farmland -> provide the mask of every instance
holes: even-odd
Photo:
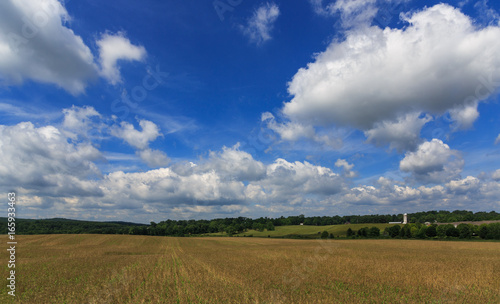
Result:
[[[340,236],[345,237],[348,229],[357,230],[366,227],[377,227],[382,231],[388,227],[394,226],[394,224],[368,224],[363,224],[335,225],[320,226],[306,225],[299,225],[277,226],[274,231],[263,231],[249,230],[242,233],[236,234],[236,236],[249,236],[251,235],[257,237],[286,237],[301,236],[313,238],[318,238],[320,232],[326,231],[332,234],[336,237]],[[208,235],[221,236],[227,235],[226,233],[214,233]]]
[[[435,242],[411,240],[299,240],[264,238],[184,238],[118,235],[38,235],[34,236],[18,236],[17,299],[19,303],[400,303],[500,303],[500,242]],[[4,283],[1,292],[6,304],[6,288]],[[5,250],[1,260],[7,260]]]

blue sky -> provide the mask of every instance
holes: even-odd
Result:
[[[0,3],[0,188],[5,193],[15,189],[19,195],[18,216],[28,218],[68,217],[78,219],[145,221],[242,216],[252,217],[303,214],[307,216],[410,212],[429,210],[500,210],[500,131],[498,95],[500,88],[500,4],[490,1],[335,0],[269,1],[106,1],[8,0]]]

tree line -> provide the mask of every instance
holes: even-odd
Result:
[[[314,225],[319,226],[345,224],[402,222],[404,214],[377,215],[320,216],[307,217],[303,215],[274,218],[262,217],[255,219],[245,217],[227,218],[208,220],[165,220],[158,223],[152,222],[148,225],[123,222],[101,222],[60,219],[47,219],[39,220],[17,219],[16,234],[77,234],[81,233],[104,234],[124,234],[170,236],[185,236],[224,232],[230,235],[239,233],[253,229],[259,231],[273,231],[276,226],[297,225]],[[500,220],[500,214],[494,211],[488,212],[475,212],[461,210],[453,211],[432,211],[412,213],[408,214],[409,221],[413,225],[407,225],[403,227],[422,227],[422,223],[428,222],[432,223],[436,222],[443,223],[462,221]],[[2,232],[7,234],[7,218],[0,218]]]
[[[409,224],[401,226],[399,225],[395,225],[385,229],[384,234],[392,238],[414,238],[418,239],[437,238],[441,239],[448,238],[470,239],[474,237],[478,237],[482,239],[489,239],[500,240],[500,223],[494,223],[477,225],[462,223],[456,227],[452,224],[439,225],[433,224],[428,226],[418,223],[414,224]]]
[[[24,235],[45,234],[129,234],[131,228],[139,228],[143,234],[147,234],[148,225],[142,224],[123,222],[108,222],[86,221],[74,220],[58,218],[50,219],[41,219],[37,220],[31,219],[24,219],[16,218],[16,234]],[[0,218],[1,228],[1,233],[6,234],[7,232],[7,218]]]

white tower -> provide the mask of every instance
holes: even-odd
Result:
[[[402,216],[404,216],[403,219],[403,224],[407,224],[407,213],[406,213]]]

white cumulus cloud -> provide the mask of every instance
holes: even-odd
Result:
[[[119,127],[115,127],[111,129],[111,134],[116,137],[124,139],[128,144],[138,149],[144,149],[148,148],[150,142],[154,141],[157,137],[162,135],[158,126],[154,123],[150,121],[146,120],[139,120],[139,124],[142,130],[138,130],[131,124],[127,122],[121,122]]]
[[[37,1],[23,1],[5,0],[0,2],[0,83],[7,85],[21,84],[25,80],[32,80],[43,83],[56,85],[76,95],[84,91],[88,81],[97,78],[97,72],[93,56],[90,50],[85,44],[80,36],[76,35],[67,25],[70,20],[69,14],[59,1],[55,0]]]
[[[498,169],[492,173],[492,178],[496,181],[500,181],[500,169]]]
[[[267,128],[279,134],[281,139],[285,141],[297,141],[301,139],[306,139],[311,140],[317,143],[335,148],[339,148],[342,144],[342,140],[325,134],[319,135],[313,126],[308,124],[304,124],[299,122],[287,121],[281,123],[276,121],[275,117],[269,112],[266,112],[261,115],[261,120],[265,123]]]
[[[449,148],[449,146],[438,139],[432,139],[434,140],[422,143],[415,152],[407,152],[400,163],[400,168],[402,171],[412,173],[417,180],[427,182],[434,182],[436,183],[456,178],[461,171],[463,165],[463,161],[458,152]]]
[[[477,27],[472,20],[458,9],[446,4],[439,4],[410,14],[403,14],[402,19],[408,25],[401,29],[370,27],[347,32],[345,40],[332,42],[325,51],[317,55],[314,61],[298,71],[289,84],[288,89],[293,98],[283,106],[282,112],[293,122],[314,125],[329,125],[353,127],[368,132],[369,141],[380,143],[389,140],[395,149],[415,145],[415,135],[424,121],[412,118],[411,113],[442,115],[448,111],[461,129],[470,127],[478,115],[475,108],[470,105],[485,99],[496,93],[488,79],[500,79],[500,59],[496,54],[500,53],[500,27],[493,25],[482,28]],[[404,120],[409,120],[411,127],[398,134],[384,134],[384,125],[405,125]]]
[[[168,157],[163,151],[147,148],[148,149],[141,150],[137,152],[139,156],[148,166],[153,168],[158,167],[163,167],[167,165],[170,161]]]
[[[67,134],[70,138],[76,139],[78,135],[85,137],[90,137],[99,133],[101,128],[101,122],[97,121],[102,118],[101,114],[99,113],[91,106],[78,107],[74,105],[70,108],[63,109],[64,119],[62,124],[62,128]]]
[[[2,157],[0,164],[0,184],[4,187],[12,187],[30,189],[38,193],[50,196],[73,195],[85,196],[92,195],[99,195],[100,191],[96,184],[87,178],[94,176],[99,176],[100,172],[94,162],[102,158],[102,153],[88,143],[69,143],[67,138],[58,128],[49,125],[37,128],[30,121],[11,126],[0,125],[0,153]]]
[[[420,117],[420,113],[408,113],[404,117],[400,117],[395,121],[386,121],[376,122],[374,128],[371,129],[364,132],[367,138],[367,142],[375,144],[377,146],[385,146],[388,142],[391,149],[395,149],[399,152],[402,152],[406,150],[415,150],[420,141],[420,132],[423,126],[432,119],[428,114],[424,117]]]
[[[99,60],[101,67],[101,75],[105,78],[112,84],[116,84],[122,82],[119,68],[117,65],[118,60],[136,61],[140,61],[144,59],[146,55],[146,49],[142,46],[137,46],[132,44],[129,39],[125,37],[124,33],[118,33],[114,35],[105,32],[97,43],[99,50]]]
[[[89,83],[101,76],[113,84],[121,82],[118,60],[139,61],[146,57],[146,49],[142,46],[133,45],[123,33],[112,34],[106,33],[96,42],[99,54],[98,59],[100,67],[96,64],[96,60],[94,55],[81,37],[74,32],[70,27],[71,18],[65,7],[57,0],[47,0],[41,1],[29,0],[24,1],[6,0],[0,2],[0,85],[20,85],[26,80],[55,85],[75,95],[83,93]]]
[[[335,161],[335,166],[338,167],[343,168],[343,175],[349,178],[356,177],[357,175],[358,174],[354,171],[352,171],[352,169],[354,166],[354,164],[350,164],[344,159],[337,159],[336,163]]]
[[[478,103],[474,102],[473,104],[467,105],[463,105],[453,108],[449,110],[450,116],[455,122],[453,126],[454,130],[460,130],[467,129],[471,128],[476,119],[479,117],[479,113],[477,109]]]
[[[208,162],[197,167],[197,170],[213,170],[225,177],[243,181],[250,181],[262,179],[266,173],[266,168],[263,163],[254,159],[249,153],[239,150],[239,144],[237,144],[231,148],[223,147],[222,152],[218,152],[210,151]]]
[[[453,180],[447,183],[446,186],[449,190],[450,191],[457,194],[462,194],[462,195],[472,191],[476,191],[478,190],[480,186],[480,182],[478,178],[471,176],[467,176],[466,178],[459,180]]]

